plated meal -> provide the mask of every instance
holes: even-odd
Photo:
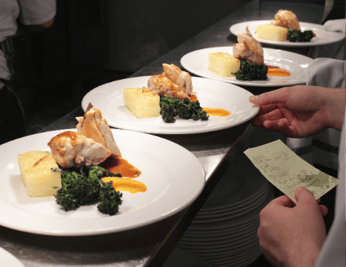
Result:
[[[30,151],[18,155],[18,163],[20,170],[22,181],[26,188],[27,194],[31,197],[40,197],[55,196],[57,205],[58,203],[66,211],[74,210],[82,206],[98,203],[97,207],[100,212],[111,215],[115,215],[118,211],[119,207],[122,203],[122,193],[119,191],[127,191],[131,193],[143,192],[147,190],[146,186],[142,183],[131,179],[139,176],[141,172],[123,158],[106,120],[102,117],[101,112],[97,109],[90,106],[83,117],[77,117],[78,123],[76,127],[78,131],[65,131],[53,137],[48,143],[51,151]],[[126,176],[129,178],[122,178]]]
[[[189,134],[202,133],[220,130],[232,127],[240,124],[250,119],[257,114],[258,108],[249,102],[249,98],[252,94],[246,90],[234,85],[224,83],[213,80],[187,76],[191,79],[192,91],[187,94],[189,98],[172,98],[151,93],[149,91],[148,81],[154,76],[146,76],[119,80],[99,86],[86,94],[82,101],[82,107],[85,111],[90,102],[101,111],[103,116],[111,126],[123,129],[159,134]],[[149,116],[145,117],[142,113],[145,108],[135,109],[134,106],[140,106],[141,101],[149,101],[148,107],[151,105],[151,110],[156,110],[156,115],[153,117],[154,112],[148,111]],[[180,115],[174,115],[174,123],[167,123],[163,121],[167,119],[162,117],[167,113],[159,114],[159,110],[169,111],[168,115],[172,113],[180,112]],[[127,90],[131,91],[136,97],[128,101],[128,94]],[[207,114],[207,119],[203,119],[204,114]],[[169,85],[168,88],[176,88]],[[185,76],[187,72],[182,72]]]
[[[269,76],[281,76],[288,77],[291,75],[289,71],[282,69],[277,66],[271,66],[264,63],[264,54],[262,45],[256,40],[252,36],[247,27],[245,33],[238,34],[238,43],[233,44],[233,55],[226,52],[209,53],[208,69],[223,78],[234,77],[238,80],[252,81],[255,80],[267,80]]]
[[[232,115],[228,112],[223,110],[220,112],[212,112],[213,109],[209,108],[205,110],[201,107],[194,91],[190,74],[182,70],[173,64],[167,64],[163,63],[163,73],[154,75],[150,77],[147,83],[147,87],[139,88],[125,88],[124,91],[123,97],[125,105],[131,113],[138,118],[146,118],[162,116],[163,123],[173,123],[178,119],[189,120],[187,119],[200,120],[208,120],[208,115],[217,116],[223,116]]]
[[[305,69],[313,60],[310,58],[299,54],[275,49],[263,48],[259,42],[252,37],[249,32],[238,34],[238,42],[232,46],[215,47],[202,49],[190,52],[183,56],[181,60],[181,64],[187,71],[203,77],[232,83],[245,86],[268,87],[272,87],[287,86],[306,83]]]
[[[287,41],[292,42],[308,42],[317,35],[310,30],[301,31],[298,18],[292,11],[288,10],[279,10],[275,15],[275,19],[271,20],[269,24],[261,24],[257,26],[256,33],[257,38],[266,40],[283,42]]]
[[[140,227],[166,218],[186,207],[199,195],[205,184],[205,173],[198,159],[188,151],[172,142],[155,136],[122,130],[110,130],[115,142],[111,142],[122,156],[116,158],[110,145],[97,143],[94,139],[84,136],[77,128],[58,131],[41,133],[14,140],[0,146],[0,213],[0,225],[16,230],[46,235],[74,236],[79,235],[93,235],[117,232]],[[96,156],[100,151],[100,157],[92,157],[88,156],[93,149]],[[49,147],[48,143],[58,149],[58,155]],[[78,144],[74,151],[70,150],[72,143]],[[105,212],[118,210],[115,215]],[[113,177],[110,172],[122,175]],[[89,133],[97,129],[89,127]],[[24,157],[28,153],[33,153],[30,157]],[[21,168],[18,161],[19,154],[21,164]],[[102,128],[102,123],[95,123]],[[29,158],[35,159],[29,163]],[[89,112],[97,110],[93,108]],[[103,162],[97,163],[104,158]]]
[[[274,15],[274,19],[270,20],[264,20],[243,22],[235,24],[230,27],[230,32],[237,36],[239,34],[245,32],[248,26],[248,29],[256,40],[264,44],[266,44],[284,47],[307,47],[331,44],[342,41],[345,38],[343,33],[330,31],[325,30],[323,25],[313,23],[301,22],[293,12],[289,10],[280,10]]]

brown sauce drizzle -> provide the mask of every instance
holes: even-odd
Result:
[[[116,173],[121,173],[122,177],[135,178],[141,175],[141,171],[139,170],[131,164],[125,159],[119,157],[115,155],[112,155],[105,160],[105,161],[98,165],[113,173],[118,174]]]

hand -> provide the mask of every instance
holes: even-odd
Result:
[[[252,121],[253,126],[263,126],[272,131],[279,131],[289,137],[306,137],[317,133],[328,127],[332,127],[340,130],[342,126],[345,109],[345,89],[339,89],[325,88],[314,86],[295,86],[283,88],[256,96],[249,97],[250,102],[260,106],[260,110],[258,114]]]
[[[296,205],[286,196],[279,197],[270,202],[260,213],[260,226],[258,230],[258,235],[262,252],[267,259],[275,266],[302,266],[307,267],[314,266],[318,256],[326,237],[326,230],[323,218],[329,210],[323,205],[319,205],[315,199],[312,192],[303,187],[298,187],[295,192],[295,197],[297,201]]]

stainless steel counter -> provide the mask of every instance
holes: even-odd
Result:
[[[191,221],[219,180],[228,163],[246,146],[247,137],[251,135],[252,129],[248,122],[233,128],[209,133],[192,135],[157,135],[174,142],[188,149],[199,159],[205,169],[208,180],[204,190],[196,201],[189,207],[171,217],[153,224],[136,229],[118,233],[94,236],[66,237],[60,237],[37,235],[17,231],[6,228],[0,226],[0,246],[12,253],[27,267],[88,266],[92,267],[101,266],[160,266],[168,256]],[[132,75],[132,77],[156,74],[162,72],[162,63],[172,63],[180,66],[180,59],[184,54],[197,49],[219,46],[232,45],[237,39],[230,33],[229,27],[237,22],[266,19],[271,19],[279,9],[289,9],[296,13],[305,22],[319,23],[323,13],[323,6],[311,5],[299,3],[290,3],[266,2],[262,1],[260,9],[257,2],[251,2],[240,9],[231,11],[229,16],[217,23]],[[75,117],[83,114],[83,110],[79,107],[43,130],[45,131],[76,127]],[[255,94],[274,89],[250,87],[246,89]],[[291,51],[304,54],[304,49],[291,49]],[[227,156],[228,161],[224,161]]]

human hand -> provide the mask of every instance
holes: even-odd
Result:
[[[298,187],[295,192],[295,197],[297,201],[296,205],[285,195],[277,198],[270,202],[260,213],[260,226],[258,230],[258,235],[262,252],[267,259],[275,266],[284,266],[291,267],[302,266],[307,267],[314,266],[318,256],[326,237],[326,230],[323,218],[328,212],[327,207],[318,204],[314,197],[312,192],[303,187]]]
[[[339,89],[325,88],[314,86],[293,86],[291,87],[286,87],[273,91],[262,94],[258,96],[252,96],[249,100],[260,107],[260,111],[251,122],[255,126],[263,126],[268,129],[274,131],[279,131],[289,137],[306,137],[317,133],[328,127],[333,127],[337,129],[341,129],[345,107],[345,90]]]

